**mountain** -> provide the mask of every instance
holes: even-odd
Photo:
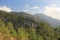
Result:
[[[33,16],[27,13],[23,12],[9,12],[11,13],[6,12],[2,11],[4,12],[0,12],[0,19],[2,19],[5,23],[8,22],[12,22],[15,28],[16,27],[18,26],[19,27],[30,27],[28,26],[32,27],[32,23],[34,26],[33,27],[39,26],[39,23],[35,20]]]
[[[53,27],[55,28],[60,26],[60,20],[52,18],[42,13],[38,14],[33,15],[35,16],[42,21],[47,23]]]
[[[56,40],[60,39],[60,36],[59,39],[57,35],[59,34],[54,30],[54,28],[52,28],[49,24],[44,22],[40,20],[36,17],[32,15],[25,12],[10,12],[0,11],[0,40]]]

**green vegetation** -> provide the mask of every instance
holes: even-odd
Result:
[[[57,31],[58,35],[58,40],[60,40],[60,27],[58,27],[54,30]]]
[[[7,13],[9,12],[0,11],[0,40],[60,40],[60,32],[57,31],[60,31],[60,29],[58,28],[55,29],[53,28],[48,24],[41,21],[35,20],[37,19],[33,16],[24,12],[13,12]]]

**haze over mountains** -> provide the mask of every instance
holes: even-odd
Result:
[[[35,16],[39,17],[37,18],[43,21],[48,23],[49,24],[53,27],[56,28],[54,27],[59,27],[60,25],[60,20],[56,19],[53,18],[42,13],[39,14],[40,13],[35,14]]]
[[[32,14],[40,20],[47,23],[51,26],[55,28],[60,26],[60,20],[56,19],[46,15],[43,13],[35,13],[37,14]],[[28,12],[28,14],[29,14],[29,13]]]

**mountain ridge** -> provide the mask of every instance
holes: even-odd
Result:
[[[3,37],[1,38],[0,39],[5,40],[6,39],[7,40],[58,40],[58,35],[54,28],[52,27],[47,23],[41,21],[36,17],[32,15],[28,14],[25,12],[11,12],[13,13],[9,12],[11,13],[8,12],[0,11],[0,34],[1,32],[0,37]],[[4,37],[1,36],[2,34],[3,36]],[[11,39],[11,38],[12,38],[13,39]]]
[[[56,19],[53,18],[42,13],[40,14],[36,14],[33,16],[39,17],[37,18],[43,21],[48,23],[49,24],[53,27],[55,26],[56,27],[60,26],[60,20]]]

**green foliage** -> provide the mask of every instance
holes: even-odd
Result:
[[[60,40],[60,33],[56,31],[60,30],[60,29],[57,28],[55,31],[49,24],[36,20],[33,16],[23,12],[13,12],[7,13],[9,12],[0,11],[0,34],[3,35],[7,35],[3,37],[4,39],[5,40],[10,40],[12,38],[16,38],[13,40],[17,39],[15,40]]]
[[[58,35],[58,40],[60,40],[60,27],[55,28],[55,32],[56,30],[58,34],[57,37]]]
[[[4,25],[4,27],[0,27],[0,35],[2,35],[3,39],[3,40],[7,40],[11,38],[10,31],[8,29],[8,27],[7,29]]]
[[[2,20],[1,18],[0,21],[0,27],[4,27],[5,25],[3,21]]]
[[[10,31],[11,36],[16,37],[17,36],[16,31],[15,29],[14,31],[14,27],[12,23],[13,22],[8,22],[7,21],[6,26]]]
[[[17,31],[17,37],[22,40],[27,40],[28,38],[28,34],[25,30],[25,29],[21,27],[22,28],[18,28]]]

